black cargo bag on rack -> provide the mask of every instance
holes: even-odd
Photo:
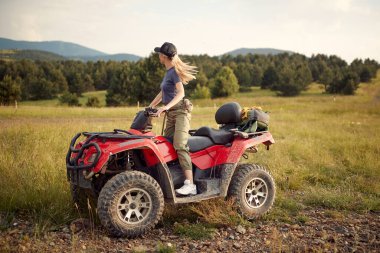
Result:
[[[269,115],[268,113],[261,110],[261,108],[257,108],[253,107],[255,108],[243,108],[241,112],[243,112],[241,114],[242,120],[238,127],[239,131],[250,133],[265,131],[268,131],[269,127]]]

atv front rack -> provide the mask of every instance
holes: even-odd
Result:
[[[68,170],[83,170],[93,168],[98,162],[101,155],[101,150],[97,142],[90,142],[97,138],[105,140],[106,139],[150,139],[155,136],[143,136],[135,135],[128,131],[115,128],[113,132],[84,132],[76,134],[71,141],[70,146],[68,152],[66,156],[66,166]],[[93,146],[96,151],[94,160],[88,164],[79,163],[79,159],[82,158],[84,151]],[[77,140],[81,135],[85,136],[87,138],[81,147],[78,149],[75,148],[75,144]],[[76,157],[72,159],[71,157],[73,153],[77,153]]]

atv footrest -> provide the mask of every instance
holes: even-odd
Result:
[[[220,179],[196,179],[195,183],[197,187],[197,193],[199,194],[189,196],[185,196],[179,197],[177,195],[175,202],[178,203],[183,203],[198,202],[207,199],[215,198],[220,196]]]
[[[209,193],[208,192],[204,193],[195,195],[179,197],[176,197],[175,203],[185,203],[198,202],[209,199],[219,197],[220,195],[220,193]]]
[[[199,179],[194,181],[197,187],[197,190],[198,194],[212,192],[216,193],[220,193],[220,179]]]

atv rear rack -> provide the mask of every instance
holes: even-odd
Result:
[[[234,136],[238,136],[245,139],[254,137],[259,136],[263,134],[270,132],[268,131],[259,131],[250,133],[246,132],[240,131],[236,128],[234,129],[233,129],[228,130],[234,134]]]

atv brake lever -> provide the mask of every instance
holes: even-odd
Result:
[[[151,117],[157,117],[156,114],[158,110],[151,107],[147,107],[146,109],[145,107],[145,115]]]

